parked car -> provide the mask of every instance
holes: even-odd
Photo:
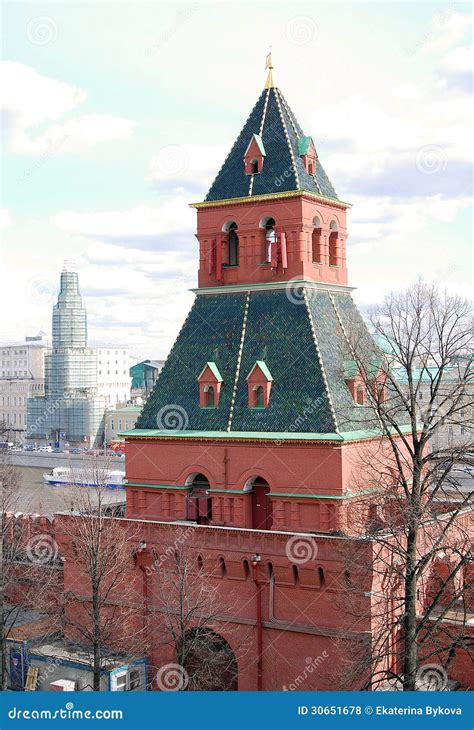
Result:
[[[35,447],[31,444],[26,444],[23,446],[23,450],[29,452],[34,451],[35,449]]]
[[[46,446],[40,446],[38,450],[38,451],[43,452],[51,453],[53,450],[52,446],[48,445],[44,445]]]

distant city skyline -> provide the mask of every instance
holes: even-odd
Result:
[[[191,305],[197,280],[195,213],[187,205],[203,199],[264,85],[264,58],[272,45],[275,78],[307,133],[313,136],[319,156],[341,199],[354,203],[349,215],[348,278],[360,307],[381,299],[388,290],[406,287],[420,275],[467,296],[472,288],[471,213],[472,17],[469,4],[402,3],[195,4],[127,3],[82,4],[71,3],[6,4],[3,67],[4,169],[1,260],[2,320],[0,340],[18,341],[43,329],[50,334],[51,308],[57,296],[57,283],[65,258],[78,271],[88,316],[90,343],[124,343],[139,359],[165,357]],[[257,42],[245,44],[245,53],[229,53],[229,27],[236,42],[249,36],[249,29],[263,28]]]

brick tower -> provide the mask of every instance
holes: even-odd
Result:
[[[351,511],[373,518],[370,490],[362,488],[356,472],[362,453],[369,457],[374,440],[364,407],[366,396],[351,359],[347,330],[357,324],[374,364],[381,360],[352,300],[346,270],[346,204],[339,199],[318,158],[316,142],[302,130],[281,91],[272,82],[271,68],[267,83],[209,191],[205,201],[196,203],[200,266],[195,301],[133,431],[126,433],[127,518],[148,521],[146,548],[188,523],[197,526],[189,539],[200,565],[220,580],[220,591],[238,593],[242,607],[232,619],[239,630],[251,631],[252,658],[240,656],[240,641],[227,637],[238,660],[238,689],[279,689],[291,683],[305,657],[335,650],[331,642],[341,634],[342,618],[334,607],[342,573],[342,553],[351,551]],[[315,674],[304,689],[322,689],[328,686],[324,677]],[[352,633],[354,641],[366,641],[369,628],[361,622]],[[273,651],[284,653],[287,660],[276,672]],[[254,585],[249,571],[252,555],[258,557]]]

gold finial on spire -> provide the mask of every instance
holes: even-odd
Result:
[[[268,69],[268,74],[265,86],[266,89],[272,88],[274,87],[273,76],[272,72],[273,68],[271,54],[271,48],[270,46],[270,51],[267,56],[266,58],[265,69]]]

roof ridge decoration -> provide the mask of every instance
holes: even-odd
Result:
[[[313,175],[308,173],[303,159],[298,156],[298,140],[306,137],[296,117],[279,88],[273,85],[263,90],[211,185],[205,199],[204,204],[225,200],[229,205],[234,200],[262,196],[301,192],[317,195],[337,204],[339,199],[317,156]],[[259,173],[249,174],[243,161],[245,151],[253,135],[260,135],[266,154],[264,167]]]
[[[280,99],[279,93],[279,89],[275,88],[274,93],[283,127],[284,132],[285,136],[288,146],[290,154],[292,165],[292,170],[295,176],[296,186],[299,191],[300,188],[300,182],[299,178],[293,150],[289,136],[287,127],[286,122],[283,115]]]
[[[230,405],[228,422],[226,430],[227,432],[231,431],[234,409],[240,372],[246,330],[250,299],[250,291],[247,292],[245,305],[242,325],[242,329],[236,367],[236,371]]]
[[[349,349],[354,360],[355,365],[358,370],[357,362],[357,358],[348,336],[341,317],[336,305],[334,298],[331,292],[328,292],[329,298],[331,302],[333,307],[338,321]],[[373,409],[375,410],[375,416],[379,425],[383,429],[383,424],[381,418],[378,413],[377,409]],[[369,398],[372,398],[372,394],[370,393],[370,389],[367,389],[368,394]]]
[[[334,422],[335,432],[339,434],[339,430],[334,406],[323,361],[320,351],[312,317],[311,311],[308,300],[306,289],[307,288],[303,287],[303,296],[306,309],[308,316],[313,339],[316,351],[317,358],[319,363],[324,384],[332,417]]]

